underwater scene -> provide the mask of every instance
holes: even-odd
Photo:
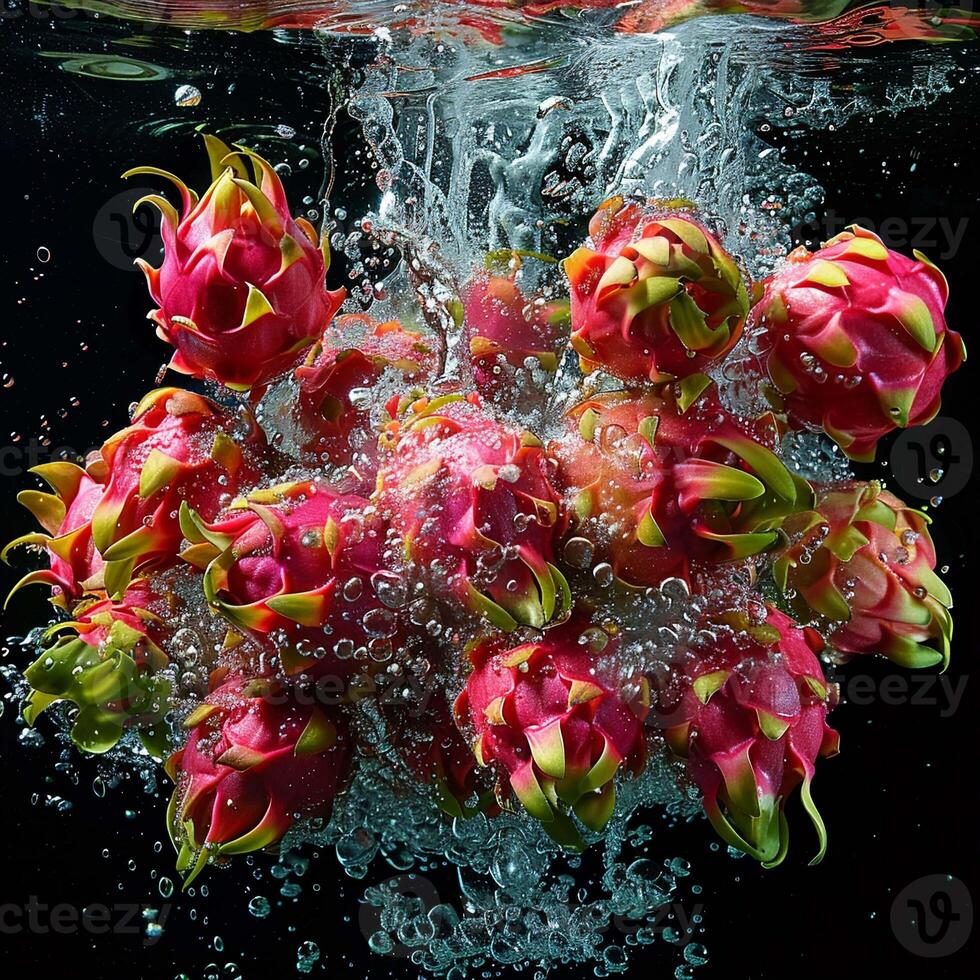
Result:
[[[831,0],[280,0],[6,0],[0,12],[4,168],[3,321],[0,325],[3,629],[0,645],[0,753],[5,781],[0,947],[11,973],[212,980],[300,976],[452,980],[630,978],[973,977],[977,830],[976,557],[980,536],[973,471],[972,290],[980,255],[980,203],[972,154],[980,151],[980,10],[936,4]]]

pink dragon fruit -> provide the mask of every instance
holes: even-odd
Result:
[[[593,247],[580,247],[563,263],[571,286],[572,347],[579,353],[584,371],[600,368],[622,380],[664,382],[702,372],[706,366],[724,356],[739,340],[749,307],[748,294],[737,265],[712,234],[672,201],[645,209],[616,196],[602,204],[588,225]]]
[[[293,366],[300,351],[317,341],[345,298],[345,290],[326,291],[324,280],[329,261],[329,247],[303,217],[292,218],[285,193],[276,171],[258,155],[239,147],[235,153],[213,136],[205,136],[214,181],[201,199],[174,175],[151,167],[136,168],[123,175],[152,174],[172,180],[182,199],[182,215],[163,197],[151,195],[139,201],[155,205],[161,213],[165,255],[160,269],[138,260],[158,309],[149,314],[161,338],[176,348],[170,367],[179,372],[219,382],[241,392],[270,380]],[[253,163],[254,183],[249,179],[246,157]]]
[[[48,706],[61,701],[72,701],[77,707],[70,736],[79,749],[100,754],[115,746],[126,727],[137,727],[149,751],[162,757],[166,731],[161,721],[170,707],[171,678],[163,672],[170,662],[161,647],[170,632],[163,617],[169,612],[173,601],[158,595],[146,580],[135,580],[120,601],[108,599],[86,601],[75,606],[74,621],[58,623],[47,631],[46,639],[57,638],[23,674],[31,688],[24,710],[24,718],[31,726]]]
[[[479,391],[489,397],[497,397],[513,385],[515,369],[523,368],[529,359],[535,359],[542,369],[553,373],[557,367],[556,343],[561,325],[568,318],[567,308],[560,303],[530,303],[518,287],[513,277],[481,272],[474,275],[464,288],[462,299],[475,381]]]
[[[452,818],[465,818],[481,812],[491,815],[499,812],[492,790],[480,776],[486,772],[478,768],[474,754],[456,724],[443,690],[426,691],[426,701],[418,706],[417,717],[406,718],[406,710],[414,707],[396,702],[382,706],[391,724],[391,741],[395,750],[417,779],[431,786],[437,803],[442,811]]]
[[[836,702],[836,693],[829,688],[816,655],[824,645],[815,631],[797,627],[787,616],[771,608],[764,623],[755,625],[740,613],[728,618],[737,631],[719,628],[716,645],[672,676],[655,694],[655,715],[673,752],[686,759],[689,776],[702,790],[705,810],[716,831],[727,843],[771,867],[784,860],[788,844],[788,824],[782,810],[796,786],[819,838],[819,851],[811,863],[820,862],[826,850],[826,832],[809,790],[818,756],[829,757],[838,752],[838,736],[826,723],[827,714]]]
[[[935,572],[936,551],[928,529],[929,517],[882,490],[879,484],[854,482],[821,491],[813,510],[790,517],[783,525],[791,543],[773,565],[774,578],[801,621],[814,613],[830,621],[826,638],[842,654],[879,653],[906,667],[922,667],[948,663],[953,625],[949,610],[952,606],[952,595]]]
[[[47,533],[34,532],[20,536],[7,544],[0,555],[5,562],[11,550],[19,546],[46,550],[50,567],[32,572],[23,577],[11,590],[10,597],[23,586],[36,583],[51,586],[53,604],[67,610],[85,595],[100,593],[104,588],[104,562],[92,539],[91,518],[104,493],[104,484],[94,479],[86,471],[72,463],[58,462],[36,466],[30,471],[46,481],[55,493],[27,490],[18,494],[17,500],[31,512]]]
[[[370,653],[375,660],[382,659],[382,649],[389,651],[400,624],[397,613],[382,602],[386,575],[380,563],[385,531],[369,501],[356,495],[343,495],[313,482],[297,482],[255,492],[215,523],[207,523],[185,505],[181,513],[181,525],[192,546],[182,553],[186,561],[205,569],[203,588],[210,604],[233,625],[257,634],[283,633],[289,642],[279,646],[286,674],[308,673],[315,677],[327,672],[346,677]]]
[[[543,639],[508,649],[503,640],[479,641],[470,652],[473,669],[455,706],[458,722],[476,732],[474,751],[480,766],[493,766],[507,782],[527,812],[542,822],[544,829],[565,848],[582,849],[581,837],[566,809],[570,809],[588,829],[602,830],[612,814],[616,799],[614,777],[620,769],[635,773],[642,769],[646,754],[643,721],[648,708],[648,689],[642,678],[633,696],[627,696],[609,668],[618,641],[575,620],[544,634]]]
[[[350,746],[342,716],[324,708],[270,680],[233,677],[220,685],[183,723],[190,733],[187,745],[169,758],[166,769],[176,785],[168,813],[168,828],[178,854],[177,870],[186,874],[185,889],[209,862],[274,846],[297,819],[329,817],[333,801],[347,777],[350,764]]]
[[[212,519],[240,487],[254,482],[260,473],[235,439],[241,423],[207,398],[180,389],[164,388],[150,393],[137,405],[132,425],[109,438],[88,467],[90,475],[106,482],[105,490],[91,514],[91,536],[105,561],[104,579],[107,591],[114,596],[124,590],[134,569],[174,563],[183,537],[177,514],[182,503],[188,503],[207,520]],[[261,446],[261,433],[252,425],[239,439],[248,448]]]
[[[376,436],[370,439],[371,421],[368,408],[354,397],[359,390],[375,387],[388,372],[404,386],[424,383],[433,375],[436,365],[436,353],[421,334],[405,330],[398,321],[377,322],[362,314],[350,314],[338,318],[295,373],[299,388],[298,400],[288,406],[292,412],[298,409],[307,437],[301,446],[303,460],[315,464],[327,462],[334,466],[349,465],[354,461],[357,441],[362,448],[357,454],[359,466],[371,477],[376,463]]]
[[[915,261],[887,248],[875,234],[855,225],[811,254],[801,247],[791,254],[785,268],[767,282],[762,299],[753,310],[753,319],[767,330],[770,346],[766,364],[792,425],[822,429],[854,460],[872,461],[878,439],[897,428],[927,423],[939,412],[942,383],[965,360],[965,347],[959,335],[948,328],[943,315],[949,290],[942,272],[917,251]]]
[[[539,627],[563,615],[571,603],[567,582],[552,562],[554,542],[563,530],[558,498],[551,485],[548,460],[535,436],[503,426],[488,414],[477,396],[448,395],[433,399],[393,399],[389,406],[391,420],[383,437],[386,448],[381,460],[376,498],[380,512],[401,541],[403,555],[413,571],[429,576],[430,586],[438,591],[443,585],[474,613],[481,614],[502,630],[513,630],[520,624]]]
[[[669,577],[689,578],[692,562],[715,563],[745,559],[774,547],[779,539],[779,525],[788,514],[812,505],[812,493],[807,482],[791,474],[769,448],[776,446],[776,429],[771,420],[737,421],[722,409],[716,396],[709,392],[688,406],[669,397],[611,392],[582,403],[570,412],[568,434],[550,448],[559,462],[559,481],[565,490],[575,535],[593,541],[597,559],[610,562],[617,577],[633,585],[656,586]]]

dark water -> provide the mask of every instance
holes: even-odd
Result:
[[[357,74],[342,45],[329,52],[307,35],[188,34],[162,26],[147,32],[104,19],[26,15],[4,19],[0,30],[4,116],[2,280],[6,287],[0,335],[0,371],[14,382],[0,391],[3,528],[10,538],[29,526],[12,496],[28,484],[25,468],[68,449],[81,454],[125,422],[127,406],[149,388],[166,354],[143,320],[146,304],[142,277],[128,266],[133,256],[153,247],[152,229],[132,228],[121,238],[120,172],[142,162],[192,174],[200,169],[194,128],[203,124],[261,147],[270,157],[290,162],[289,195],[317,198],[325,178],[322,143],[332,81]],[[823,769],[815,791],[831,835],[830,851],[820,867],[806,869],[804,846],[773,872],[723,854],[701,823],[671,830],[673,847],[691,860],[703,890],[703,909],[683,908],[680,916],[703,913],[710,958],[697,977],[753,977],[971,976],[972,946],[948,957],[924,958],[911,952],[889,920],[894,898],[910,883],[926,875],[955,874],[977,893],[977,713],[980,707],[974,664],[980,642],[974,599],[979,528],[976,481],[938,507],[933,533],[957,602],[953,662],[941,683],[914,678],[881,687],[895,672],[886,663],[861,664],[880,693],[835,715],[845,751]],[[170,786],[149,797],[135,776],[100,797],[92,788],[95,767],[49,742],[37,749],[17,744],[21,728],[10,703],[0,723],[5,854],[0,879],[0,948],[6,966],[43,976],[292,976],[301,943],[315,940],[322,954],[313,976],[416,977],[410,962],[369,954],[357,903],[364,884],[341,874],[332,854],[313,855],[298,898],[279,895],[280,881],[251,874],[267,858],[250,856],[229,872],[212,874],[195,895],[160,896],[159,878],[174,875],[162,817]],[[895,248],[915,245],[940,259],[953,287],[947,317],[970,344],[975,331],[980,219],[977,190],[979,58],[969,46],[951,55],[960,63],[951,92],[925,108],[855,120],[831,132],[770,129],[761,135],[789,162],[803,166],[827,188],[820,231],[799,228],[797,238],[821,239],[829,222],[867,218]],[[340,110],[332,142],[337,179],[333,200],[344,201],[352,220],[372,205],[377,186],[358,127]],[[943,413],[976,428],[976,389],[969,366],[949,383]],[[4,618],[4,635],[19,635],[48,616],[39,592],[22,595]],[[660,944],[637,954],[630,975],[671,976],[678,957]],[[114,929],[103,935],[78,926],[79,909],[108,905]],[[888,51],[879,58],[881,72],[895,77],[908,70],[908,54]],[[140,918],[144,904],[158,910],[164,934],[147,938]],[[174,105],[174,92],[182,84],[200,89],[201,103],[188,109]],[[269,917],[257,920],[246,908],[257,894],[273,903]],[[5,659],[23,666],[29,654],[10,646]],[[451,892],[449,875],[435,870],[428,878]],[[330,272],[335,285],[346,278],[342,259]],[[590,968],[569,967],[563,975],[582,978]],[[51,909],[69,908],[56,926]]]

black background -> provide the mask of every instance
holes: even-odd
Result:
[[[149,388],[167,353],[143,318],[148,305],[141,276],[123,267],[118,240],[93,236],[94,216],[124,187],[117,175],[133,164],[152,163],[205,181],[205,162],[190,132],[196,122],[219,128],[229,123],[276,159],[299,160],[304,142],[313,161],[286,181],[292,201],[317,192],[323,167],[315,155],[327,102],[322,81],[330,69],[318,44],[282,43],[269,35],[196,37],[156,29],[145,46],[111,44],[134,33],[106,23],[23,15],[2,22],[3,174],[0,371],[14,383],[0,390],[3,538],[26,532],[32,523],[12,497],[32,482],[23,470],[65,446],[82,453],[126,422],[126,408]],[[705,977],[865,976],[869,971],[932,977],[967,977],[973,944],[952,956],[925,960],[905,950],[890,926],[891,903],[902,888],[922,876],[947,872],[974,886],[977,854],[977,630],[975,574],[978,529],[976,483],[939,506],[933,532],[957,602],[951,685],[967,679],[959,709],[949,715],[938,687],[939,704],[897,703],[901,696],[842,707],[833,718],[842,738],[842,755],[820,767],[814,793],[830,832],[830,851],[820,867],[805,867],[812,843],[803,813],[792,804],[793,847],[784,866],[770,872],[711,848],[712,832],[703,822],[666,831],[653,841],[653,858],[685,854],[701,887],[710,963],[696,974]],[[281,899],[268,876],[257,882],[246,862],[230,873],[210,875],[208,896],[173,897],[163,938],[148,947],[140,933],[108,936],[0,931],[0,963],[48,973],[64,968],[97,976],[207,976],[207,964],[237,964],[246,977],[293,973],[297,946],[312,938],[324,954],[313,975],[415,976],[412,965],[370,955],[358,921],[357,898],[365,883],[346,880],[329,853],[312,862],[300,900]],[[132,779],[99,799],[91,788],[93,765],[73,755],[66,765],[55,747],[21,748],[15,705],[8,703],[0,727],[2,761],[0,903],[26,906],[32,895],[47,906],[162,902],[153,875],[172,874],[163,821],[167,785],[152,799]],[[838,130],[785,140],[777,128],[765,137],[828,187],[827,208],[850,217],[968,220],[964,244],[942,264],[953,286],[947,317],[974,347],[980,230],[976,188],[978,81],[973,78],[931,107],[857,121]],[[167,66],[168,78],[130,83],[74,76],[39,51],[123,54]],[[338,193],[354,217],[369,185],[353,126],[341,116],[337,135]],[[943,413],[975,427],[976,368],[970,363],[947,386]],[[4,619],[4,635],[16,635],[48,617],[40,589],[20,595]],[[635,956],[630,975],[671,975],[678,952],[658,944]],[[203,90],[200,107],[175,108],[173,90],[186,82]],[[255,893],[274,901],[272,916],[260,923],[245,910]],[[863,662],[846,670],[881,679],[896,673],[887,663]],[[8,644],[3,655],[23,666],[28,653]],[[287,144],[271,131],[279,123],[298,131]],[[45,802],[49,796],[72,801],[70,814]],[[23,572],[3,571],[3,590]],[[172,123],[169,136],[151,132]]]

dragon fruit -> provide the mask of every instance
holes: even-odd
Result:
[[[879,484],[854,482],[821,491],[814,510],[792,516],[783,526],[791,542],[772,567],[776,581],[800,620],[815,613],[829,621],[827,640],[842,654],[879,653],[906,667],[948,665],[952,628],[950,592],[935,572],[936,551],[928,529],[929,517],[882,490]]]
[[[389,650],[399,626],[397,613],[381,602],[386,574],[380,564],[385,532],[370,502],[354,494],[344,495],[312,482],[297,482],[255,492],[217,521],[209,524],[185,505],[179,519],[191,546],[181,554],[188,562],[204,569],[203,590],[212,607],[233,625],[261,636],[275,631],[286,636],[280,655],[286,673],[345,676],[370,653],[375,660],[382,659],[382,650]]]
[[[184,888],[188,887],[209,862],[274,846],[297,819],[316,818],[328,820],[333,800],[345,781],[350,765],[350,746],[342,716],[271,680],[233,677],[222,682],[183,723],[190,733],[186,746],[168,758],[167,770],[176,785],[167,815],[168,828],[178,854],[177,870],[186,875]]]
[[[710,232],[672,202],[645,208],[616,197],[602,204],[588,225],[593,247],[581,247],[565,260],[564,267],[571,286],[572,347],[579,353],[585,371],[599,368],[625,381],[665,382],[699,373],[730,351],[740,337],[749,307],[748,293],[737,265]]]
[[[166,733],[161,720],[170,707],[171,677],[164,672],[170,661],[161,646],[170,632],[164,619],[169,610],[168,600],[156,594],[148,581],[134,581],[121,599],[90,600],[76,605],[74,620],[56,624],[47,631],[45,639],[56,637],[54,644],[44,651],[23,675],[31,687],[24,710],[24,719],[31,726],[51,704],[70,700],[78,708],[71,730],[71,739],[81,750],[101,754],[116,745],[126,727],[138,727],[148,749],[161,756]]]
[[[299,387],[298,399],[289,408],[299,412],[306,437],[300,446],[302,459],[313,464],[327,462],[335,466],[349,466],[354,461],[356,441],[363,447],[357,456],[362,468],[370,472],[376,462],[376,436],[371,437],[369,408],[357,394],[377,385],[387,372],[403,386],[424,383],[435,373],[436,353],[421,334],[404,329],[397,321],[377,322],[362,314],[349,314],[338,318],[294,374]]]
[[[702,789],[705,812],[718,833],[727,843],[771,867],[783,861],[788,847],[788,823],[782,810],[791,793],[800,785],[802,802],[817,832],[820,847],[811,864],[821,861],[826,849],[826,830],[810,794],[816,759],[838,753],[838,734],[826,724],[827,714],[836,702],[836,692],[828,686],[816,654],[824,646],[816,631],[798,628],[787,616],[771,608],[764,623],[754,624],[740,613],[729,617],[737,632],[721,627],[714,647],[691,661],[654,693],[654,714],[672,750],[687,761],[688,776]]]
[[[714,563],[746,559],[772,548],[779,541],[779,525],[788,514],[812,505],[812,492],[806,481],[790,473],[765,443],[775,447],[776,429],[772,421],[738,422],[721,408],[716,396],[708,390],[690,406],[668,396],[614,392],[598,395],[571,410],[569,433],[551,447],[559,463],[559,483],[564,487],[575,534],[592,541],[598,559],[610,562],[617,577],[633,585],[656,586],[669,576],[690,580],[691,562]]]
[[[213,518],[241,486],[254,482],[260,473],[235,439],[240,423],[217,405],[200,395],[174,388],[163,388],[150,393],[137,406],[132,424],[109,438],[88,467],[89,473],[107,484],[91,516],[91,537],[105,561],[104,579],[107,591],[114,596],[126,588],[134,569],[174,563],[183,537],[177,516],[182,503],[188,503],[207,520]],[[239,441],[250,448],[261,445],[261,434],[252,426]]]
[[[567,810],[571,810],[588,829],[602,830],[614,810],[616,795],[614,777],[620,769],[634,773],[641,771],[646,755],[643,721],[649,706],[646,682],[639,682],[636,694],[628,698],[607,667],[619,641],[574,619],[563,626],[546,632],[541,640],[510,648],[500,639],[480,641],[471,650],[472,671],[454,708],[459,722],[475,731],[474,751],[481,766],[493,766],[505,779],[525,809],[564,847],[581,850],[582,838]]]
[[[10,551],[20,546],[46,550],[50,567],[28,573],[11,590],[10,597],[22,587],[31,584],[43,584],[52,587],[52,603],[66,610],[85,595],[100,593],[104,587],[104,562],[93,541],[91,530],[91,518],[104,492],[104,485],[78,466],[67,461],[38,465],[30,470],[46,481],[54,493],[31,490],[20,491],[17,498],[35,517],[47,533],[33,532],[20,536],[6,545],[0,556],[6,562]]]
[[[431,786],[437,803],[444,813],[453,818],[467,818],[481,811],[490,815],[497,811],[492,788],[485,785],[473,753],[456,724],[444,692],[438,689],[426,693],[426,700],[411,711],[411,707],[396,701],[388,706],[385,715],[389,718],[392,746],[416,778]],[[415,716],[406,720],[406,708]]]
[[[316,343],[345,298],[345,290],[326,291],[324,279],[329,262],[329,247],[303,217],[292,218],[285,193],[276,171],[257,154],[239,147],[235,153],[213,136],[204,136],[214,181],[201,199],[174,175],[153,167],[132,168],[123,177],[146,173],[163,177],[175,183],[182,201],[181,215],[166,199],[152,194],[138,201],[156,206],[161,214],[165,256],[159,269],[137,259],[158,308],[150,314],[160,337],[176,349],[170,366],[177,371],[243,391],[266,382],[292,367],[300,351]],[[246,158],[252,161],[255,182],[249,179]]]
[[[939,412],[942,384],[967,356],[961,336],[947,327],[943,314],[949,291],[944,275],[918,251],[915,261],[887,248],[875,234],[855,225],[812,254],[801,247],[791,254],[785,268],[767,281],[762,299],[753,310],[753,319],[768,333],[767,369],[792,425],[824,430],[852,460],[871,461],[880,438],[897,428],[927,423]]]
[[[510,631],[521,624],[539,627],[562,617],[571,603],[567,582],[552,562],[554,545],[563,527],[558,498],[550,483],[550,463],[535,436],[512,429],[490,417],[477,396],[448,395],[432,399],[392,399],[376,494],[379,510],[401,542],[402,554],[412,574],[423,574],[436,593],[444,587],[471,611],[487,618],[497,628]]]
[[[480,393],[496,398],[513,385],[515,369],[523,368],[529,359],[535,359],[543,370],[553,373],[557,367],[556,342],[560,327],[568,317],[567,304],[529,302],[518,287],[513,276],[503,276],[481,271],[472,277],[464,288],[462,298],[475,382]]]

